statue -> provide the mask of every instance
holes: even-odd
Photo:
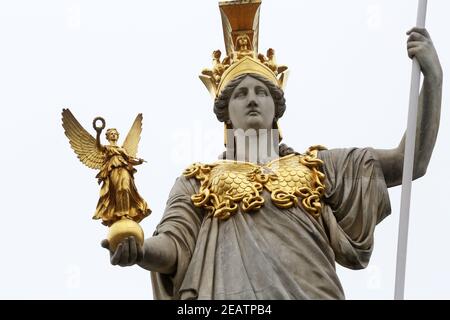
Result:
[[[100,170],[96,177],[102,186],[97,206],[93,219],[100,219],[104,225],[110,227],[109,240],[111,248],[115,248],[126,236],[132,236],[142,245],[144,238],[143,232],[138,223],[151,213],[146,202],[139,194],[134,182],[134,166],[142,164],[144,160],[136,157],[142,126],[142,113],[137,116],[126,138],[122,147],[118,146],[119,133],[114,127],[107,130],[105,135],[110,145],[102,145],[100,139],[101,133],[106,124],[104,119],[100,117],[94,119],[93,126],[97,133],[95,138],[86,131],[75,118],[69,109],[63,109],[62,114],[63,127],[73,149],[82,163],[90,168]],[[97,126],[97,121],[102,122],[101,127]]]
[[[236,41],[235,51],[234,56],[235,54],[235,60],[239,60],[246,56],[250,57],[254,57],[254,52],[251,48],[251,44],[249,35],[245,34],[240,34],[242,35],[237,36]]]
[[[266,57],[262,54],[258,55],[259,60],[265,65],[267,66],[277,75],[282,73],[288,69],[287,66],[279,65],[277,65],[275,58],[275,50],[271,48],[270,47],[267,51],[267,57]]]
[[[220,62],[221,52],[220,50],[215,50],[212,55],[213,57],[213,69],[206,69],[202,70],[202,74],[210,77],[214,79],[217,85],[219,83],[222,75],[225,69],[229,67],[229,59],[225,58],[223,62]]]
[[[125,238],[115,251],[106,240],[101,245],[109,250],[111,264],[122,266],[138,265],[151,272],[154,295],[155,299],[345,299],[344,293],[336,272],[335,262],[350,269],[361,269],[368,265],[373,247],[375,227],[391,212],[388,188],[401,184],[403,160],[404,139],[393,149],[358,148],[330,149],[315,144],[302,154],[279,142],[279,120],[285,112],[286,104],[283,90],[286,68],[275,67],[273,51],[268,52],[268,59],[258,56],[257,42],[260,0],[220,2],[227,54],[231,58],[219,79],[205,75],[199,76],[214,97],[214,111],[219,121],[224,123],[226,135],[226,151],[215,163],[193,163],[179,177],[171,190],[162,219],[152,237],[146,239],[142,246],[137,244],[132,237]],[[435,143],[439,125],[443,73],[436,51],[427,30],[419,28],[408,30],[407,50],[410,58],[416,58],[425,77],[419,105],[414,175],[415,180],[425,174]],[[254,43],[253,47],[241,45],[240,49],[253,52],[236,57],[233,40],[237,34],[246,35],[247,44]],[[310,120],[315,115],[309,115],[298,122]]]

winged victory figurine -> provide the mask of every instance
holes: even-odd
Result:
[[[112,247],[116,246],[124,237],[132,235],[140,242],[144,240],[143,232],[138,223],[152,212],[145,201],[139,194],[134,181],[135,166],[142,164],[144,160],[136,157],[142,129],[142,114],[138,114],[122,146],[118,146],[119,132],[114,128],[106,129],[106,135],[109,145],[102,145],[100,136],[107,123],[100,117],[94,118],[93,125],[96,132],[96,138],[83,128],[68,108],[62,110],[62,124],[71,146],[81,162],[90,168],[100,170],[96,177],[101,185],[100,195],[93,219],[101,219],[103,224],[110,227],[109,240]],[[97,126],[100,121],[102,126]]]

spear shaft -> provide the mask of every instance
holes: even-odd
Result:
[[[410,208],[411,192],[413,173],[414,157],[416,134],[418,105],[419,101],[420,81],[421,77],[420,72],[420,65],[415,57],[412,62],[412,69],[408,117],[404,156],[400,213],[397,253],[395,292],[394,296],[395,300],[404,300],[405,278],[409,221],[409,212]],[[424,29],[425,25],[427,6],[427,0],[419,0],[416,26]]]

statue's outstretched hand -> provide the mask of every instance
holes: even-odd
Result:
[[[109,242],[106,238],[101,242],[101,246],[109,250],[110,252],[110,261],[112,265],[118,265],[122,267],[127,266],[131,266],[140,262],[143,260],[143,248],[139,245],[137,243],[134,237],[131,236],[124,239],[119,243],[115,251],[111,250]]]
[[[407,44],[408,55],[411,59],[416,58],[421,68],[422,72],[424,76],[437,77],[442,77],[442,70],[436,50],[427,29],[415,27],[407,32],[408,37]]]

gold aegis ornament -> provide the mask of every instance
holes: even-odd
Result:
[[[291,154],[274,160],[264,165],[260,165],[247,162],[224,160],[211,164],[195,163],[184,171],[184,175],[188,178],[194,178],[200,182],[200,188],[197,194],[192,195],[191,199],[193,204],[204,209],[208,216],[220,219],[227,219],[239,212],[239,207],[243,213],[255,212],[263,206],[265,201],[262,195],[264,189],[270,192],[272,202],[278,207],[284,209],[299,206],[315,218],[319,218],[322,208],[322,200],[325,190],[324,180],[325,176],[321,171],[322,161],[317,156],[318,151],[326,149],[322,146],[311,146],[305,154]]]
[[[117,145],[119,138],[119,133],[117,129],[111,128],[106,131],[106,138],[110,144],[102,146],[100,136],[106,125],[105,119],[98,117],[94,119],[93,126],[97,134],[95,138],[85,130],[68,109],[62,109],[62,124],[71,146],[81,162],[90,168],[100,170],[96,177],[101,185],[100,196],[93,219],[101,219],[103,224],[110,227],[108,237],[110,249],[114,250],[125,237],[134,236],[138,244],[143,245],[144,239],[144,234],[139,222],[151,213],[146,202],[139,194],[135,185],[134,178],[135,171],[134,166],[142,164],[144,160],[136,157],[142,128],[142,113],[137,116],[122,146]]]
[[[238,1],[225,1],[219,2],[226,52],[226,56],[221,61],[221,50],[216,50],[212,52],[213,66],[211,69],[204,69],[199,77],[214,98],[218,96],[224,87],[232,80],[238,76],[247,73],[253,73],[258,74],[268,79],[281,88],[284,89],[287,80],[288,72],[287,67],[276,63],[274,49],[270,48],[265,55],[258,52],[259,18],[261,0],[242,0]]]

